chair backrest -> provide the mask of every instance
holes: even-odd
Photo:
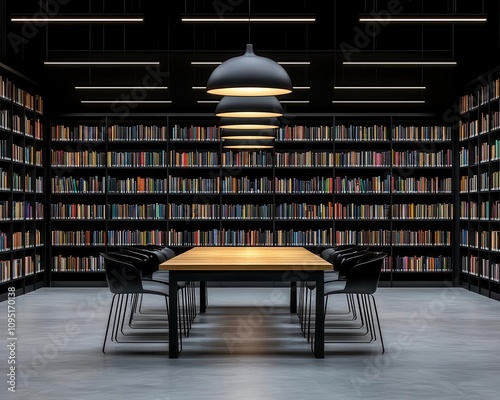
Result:
[[[110,290],[113,294],[121,294],[138,293],[143,292],[142,280],[140,271],[130,262],[116,258],[111,255],[100,253],[100,256],[103,257],[107,283]]]
[[[368,250],[368,246],[355,245],[355,246],[346,247],[339,250],[337,250],[331,254],[329,259],[327,261],[334,265],[334,270],[338,270],[340,259],[338,262],[337,260],[340,256],[345,255],[352,254]]]
[[[332,247],[333,251],[329,253],[329,258],[324,259],[332,263],[338,255],[343,254],[343,253],[354,249],[360,246],[356,245],[337,245],[339,246],[334,246]]]
[[[325,260],[327,260],[331,257],[329,256],[336,251],[335,248],[327,248],[321,252],[320,257]]]
[[[134,264],[141,272],[143,276],[151,276],[153,272],[158,270],[159,263],[156,256],[148,251],[146,251],[132,247],[128,248],[122,248],[121,251],[123,253],[135,257],[139,258],[143,261],[139,264]]]
[[[356,265],[364,261],[370,260],[374,252],[367,250],[363,250],[356,252],[343,254],[338,257],[335,261],[335,270],[338,271],[340,276],[344,276]]]
[[[148,250],[154,255],[152,256],[156,257],[157,262],[160,264],[165,261],[167,260],[167,259],[163,253],[159,250]]]
[[[349,293],[372,294],[376,292],[383,264],[383,260],[388,255],[385,253],[375,253],[371,255],[371,259],[363,261],[356,265],[348,272],[344,291]]]
[[[143,254],[152,257],[150,256],[154,256],[155,249],[146,248],[148,247],[141,245],[134,245],[132,246],[122,247],[121,250],[124,251],[126,250],[139,253],[139,254]]]
[[[116,251],[117,252],[110,252],[104,253],[110,257],[120,260],[128,262],[132,264],[141,271],[141,267],[147,260],[145,257],[140,255],[127,252],[119,251],[120,252]]]
[[[176,256],[175,252],[171,249],[167,247],[165,247],[160,250],[160,251],[166,258],[166,260],[168,260]]]

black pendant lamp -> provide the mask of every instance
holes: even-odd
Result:
[[[208,80],[207,85],[207,93],[212,94],[226,96],[273,96],[291,93],[293,88],[291,80],[284,68],[274,61],[268,58],[255,55],[252,44],[248,44],[244,55],[231,58],[220,65],[213,71]]]
[[[279,117],[283,115],[282,105],[276,97],[272,96],[256,96],[252,97],[230,96],[225,96],[220,101],[216,109],[216,116],[230,118],[266,118]]]
[[[221,129],[221,140],[254,140],[258,141],[263,140],[275,140],[275,133],[273,129],[261,130],[227,129]]]
[[[259,130],[274,129],[279,128],[280,124],[279,120],[276,118],[221,118],[219,125],[221,129],[247,130]]]
[[[227,149],[238,150],[259,150],[272,149],[274,145],[274,140],[272,139],[261,140],[247,139],[240,139],[236,140],[223,140],[223,148]]]

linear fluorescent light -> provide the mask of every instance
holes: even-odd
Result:
[[[424,86],[334,86],[334,90],[424,90],[427,88]]]
[[[52,23],[71,22],[93,22],[97,23],[106,22],[141,22],[145,21],[143,17],[122,17],[118,16],[114,17],[99,17],[93,16],[85,17],[79,16],[71,17],[67,16],[63,17],[54,17],[42,18],[33,16],[31,17],[12,17],[10,22],[48,22]]]
[[[311,102],[308,100],[285,100],[283,101],[279,101],[283,104],[308,104]]]
[[[127,62],[107,61],[103,62],[91,61],[83,61],[71,62],[67,61],[57,62],[51,62],[47,61],[43,63],[46,65],[119,65],[123,66],[134,65],[158,65],[161,63],[156,61],[136,62]]]
[[[191,65],[219,65],[223,63],[220,61],[193,61],[192,60]],[[277,61],[278,64],[283,65],[310,65],[310,62],[294,61]]]
[[[168,89],[168,87],[156,86],[157,87],[149,86],[76,86],[75,89],[80,90],[132,90],[136,89],[153,90],[164,90]]]
[[[245,17],[227,18],[193,17],[183,17],[181,22],[220,22],[224,23],[229,22],[284,22],[300,22],[311,23],[316,21],[316,18],[311,17],[307,18],[273,17]]]
[[[190,63],[193,65],[218,65],[222,64],[222,62],[212,61],[194,61]]]
[[[294,85],[293,89],[296,90],[309,90],[310,88],[310,86],[299,86],[295,87]],[[204,86],[193,86],[192,89],[195,90],[206,90],[206,87]]]
[[[343,100],[335,100],[331,103],[338,104],[423,104],[426,102],[423,100],[349,100],[351,101]]]
[[[172,103],[172,101],[164,100],[136,100],[138,101],[132,100],[82,100],[81,103],[84,104],[103,104],[132,103],[137,104],[135,103],[142,104],[168,104]]]
[[[219,101],[215,100],[198,100],[197,103],[202,104],[212,104],[219,103]]]
[[[471,16],[408,16],[389,17],[385,18],[371,16],[369,17],[360,17],[359,20],[361,22],[384,22],[388,23],[395,22],[449,22],[453,23],[458,22],[487,22],[487,17]]]
[[[343,64],[346,65],[455,65],[458,63],[455,61],[448,62],[436,61],[377,61],[379,62],[371,61],[362,61],[364,62],[359,61],[353,62],[355,61],[344,61]]]

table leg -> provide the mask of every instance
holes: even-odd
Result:
[[[208,296],[207,287],[207,285],[205,281],[200,281],[200,313],[204,313],[206,312]]]
[[[175,272],[171,271],[169,277],[169,340],[169,358],[178,358],[179,353],[178,340],[178,321],[177,298],[178,293],[177,282]]]
[[[297,282],[295,281],[291,281],[290,284],[290,313],[296,313],[297,311]]]
[[[315,354],[316,358],[324,358],[324,272],[319,270],[316,274],[316,300],[315,327]]]

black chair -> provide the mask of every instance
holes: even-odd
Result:
[[[361,253],[362,252],[368,251],[368,247],[361,245],[342,245],[338,246],[334,246],[324,250],[321,255],[325,260],[333,264],[333,270],[324,272],[324,283],[339,280],[339,272],[340,264],[343,259],[342,256]],[[307,321],[306,316],[308,304],[311,300],[312,296],[312,292],[315,288],[315,283],[311,282],[301,282],[299,289],[299,300],[297,310],[297,314],[299,318],[300,326],[304,336],[307,337],[306,328],[306,323]]]
[[[175,252],[171,249],[167,247],[155,245],[148,245],[144,246],[133,246],[122,250],[124,251],[143,254],[152,258],[151,263],[151,267],[153,271],[150,277],[154,280],[169,283],[169,271],[163,270],[158,270],[159,264],[176,256]],[[182,303],[186,305],[183,309],[185,318],[183,320],[185,336],[188,337],[193,322],[197,314],[194,282],[178,282],[178,286],[182,299]],[[142,300],[138,311],[142,313]]]
[[[369,340],[362,343],[377,341],[377,331],[375,324],[376,322],[382,347],[382,354],[385,350],[376,303],[373,294],[376,292],[384,260],[387,255],[386,253],[373,253],[363,255],[357,258],[359,262],[351,264],[351,268],[346,273],[346,277],[345,281],[341,281],[326,283],[324,288],[325,304],[325,326],[326,326],[328,302],[329,296],[339,294],[355,296],[358,300],[359,310],[362,320],[366,325],[366,331],[362,336],[370,335]],[[358,340],[353,341],[352,339],[359,336],[359,326],[353,326],[351,330],[347,333],[344,329],[351,327],[343,325],[333,325],[330,333],[334,336],[350,336],[350,340],[346,342],[361,342]],[[313,336],[310,331],[312,310],[309,304],[308,335],[313,343]],[[325,339],[325,343],[345,343],[346,341],[339,340],[327,341]],[[325,327],[325,338],[327,332]],[[311,347],[314,349],[314,342]],[[340,328],[343,332],[339,333]]]
[[[114,313],[113,323],[110,336],[111,341],[123,343],[152,343],[152,341],[143,342],[135,340],[129,341],[117,340],[120,332],[123,336],[134,337],[138,336],[129,335],[124,333],[124,322],[126,318],[128,305],[131,299],[136,296],[143,294],[162,296],[165,298],[166,311],[164,315],[166,317],[165,322],[167,322],[169,313],[168,307],[169,287],[166,283],[143,279],[139,270],[129,261],[115,257],[115,255],[104,254],[100,254],[104,261],[104,267],[108,286],[113,296],[110,308],[102,350],[104,354],[111,321]],[[179,346],[182,351],[182,335],[179,334]],[[155,343],[163,343],[166,341],[155,341]],[[145,335],[139,335],[140,338]]]
[[[374,254],[369,251],[367,246],[357,245],[346,245],[340,247],[329,255],[328,261],[333,264],[333,271],[329,271],[325,272],[324,283],[335,282],[344,279],[346,271],[354,265],[358,263],[361,255]],[[311,282],[304,283],[304,290],[302,294],[303,302],[302,314],[299,318],[301,321],[301,328],[303,335],[309,342],[307,315],[307,308],[311,306],[312,302],[312,294],[316,287],[316,283]],[[351,316],[350,320],[357,320],[356,304],[352,295],[346,294],[346,300],[348,309],[347,312],[341,312],[337,315]]]
[[[137,246],[132,246],[120,249],[122,254],[143,258],[144,262],[140,266],[136,265],[144,275],[150,276],[152,280],[169,284],[169,276],[168,271],[162,271],[158,270],[159,264],[176,255],[171,249],[163,247]],[[181,303],[183,304],[182,322],[185,336],[188,337],[194,319],[196,315],[195,310],[196,308],[194,296],[190,293],[194,292],[188,282],[178,282],[178,286]],[[147,312],[142,309],[143,300],[142,296],[138,296],[136,305],[139,307],[134,307],[134,311],[136,310],[141,314],[153,315],[154,313]]]
[[[196,302],[195,289],[194,282],[178,282],[179,287],[183,287],[183,298],[187,306],[187,312],[188,312],[186,320],[187,325],[186,336],[189,336],[189,332],[191,328],[192,323],[197,315]],[[175,252],[171,249],[167,247],[155,246],[155,250],[165,259],[160,262],[166,261],[176,256]],[[163,270],[158,270],[153,273],[152,279],[164,282],[169,282],[169,271]]]

